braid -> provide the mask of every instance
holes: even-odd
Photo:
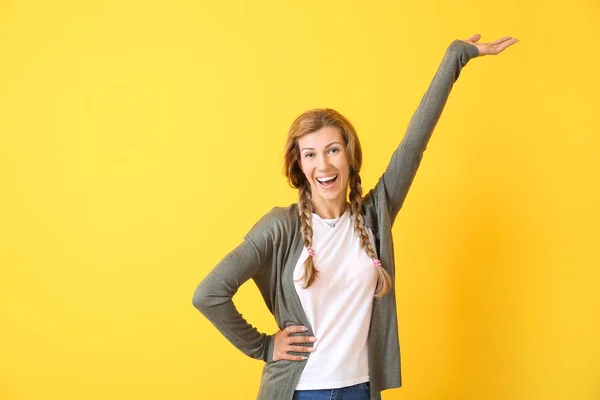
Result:
[[[378,258],[376,253],[370,241],[367,230],[364,224],[364,219],[362,211],[362,191],[360,175],[352,169],[350,176],[350,192],[351,210],[355,223],[355,231],[360,239],[360,245],[366,252],[370,258],[374,260]],[[392,283],[391,277],[383,267],[379,266],[377,267],[378,275],[377,284],[375,293],[375,297],[382,297],[391,289]]]
[[[312,219],[313,205],[311,197],[311,192],[309,184],[306,181],[305,184],[301,185],[299,189],[299,208],[301,224],[301,232],[303,237],[303,241],[306,248],[312,248],[313,231],[312,228]],[[318,275],[318,271],[314,265],[313,257],[309,256],[306,260],[303,266],[303,275],[301,279],[304,283],[303,288],[307,288],[311,285]]]

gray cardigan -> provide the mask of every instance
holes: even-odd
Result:
[[[296,202],[287,207],[275,207],[258,221],[240,244],[223,258],[198,286],[193,297],[193,305],[235,346],[247,355],[265,362],[258,396],[258,400],[291,400],[306,361],[273,360],[274,335],[261,333],[246,321],[237,310],[232,299],[241,284],[252,278],[259,289],[280,330],[290,325],[304,325],[310,330],[300,335],[314,335],[303,309],[293,283],[292,274],[303,248],[298,207]],[[363,202],[365,225],[371,228],[375,237],[376,249],[383,266],[395,282],[394,250],[391,229],[396,216],[404,201],[421,161],[425,149],[453,86],[462,69],[470,59],[479,55],[476,46],[455,39],[447,49],[441,64],[410,122],[406,133],[385,171],[374,188],[365,195]],[[369,336],[369,367],[371,400],[376,400],[382,390],[402,386],[396,309],[395,284],[385,297],[374,299]],[[293,353],[310,357],[310,353]]]

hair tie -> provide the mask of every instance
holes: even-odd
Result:
[[[381,267],[382,264],[381,264],[380,260],[375,258],[374,260],[373,258],[373,263],[374,267],[379,268],[377,267]]]
[[[312,247],[308,247],[308,253],[310,257],[314,257],[315,254],[313,249]]]

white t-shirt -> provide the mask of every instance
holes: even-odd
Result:
[[[303,272],[303,265],[308,255],[308,251],[305,247],[293,273],[295,287],[306,315],[317,339],[313,346],[318,350],[310,354],[296,390],[313,390],[345,387],[369,381],[368,354],[368,337],[373,301],[377,280],[377,271],[373,264],[372,260],[360,246],[360,241],[354,230],[354,221],[348,208],[333,228],[328,225],[314,213],[312,217],[314,262],[319,273],[316,279],[309,288],[303,289],[301,279]],[[367,228],[371,244],[375,248],[372,232]],[[337,218],[324,220],[334,222]]]

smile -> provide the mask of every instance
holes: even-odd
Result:
[[[329,176],[318,178],[316,178],[316,179],[322,187],[327,189],[332,187],[337,179],[338,175],[331,175],[333,176]]]

